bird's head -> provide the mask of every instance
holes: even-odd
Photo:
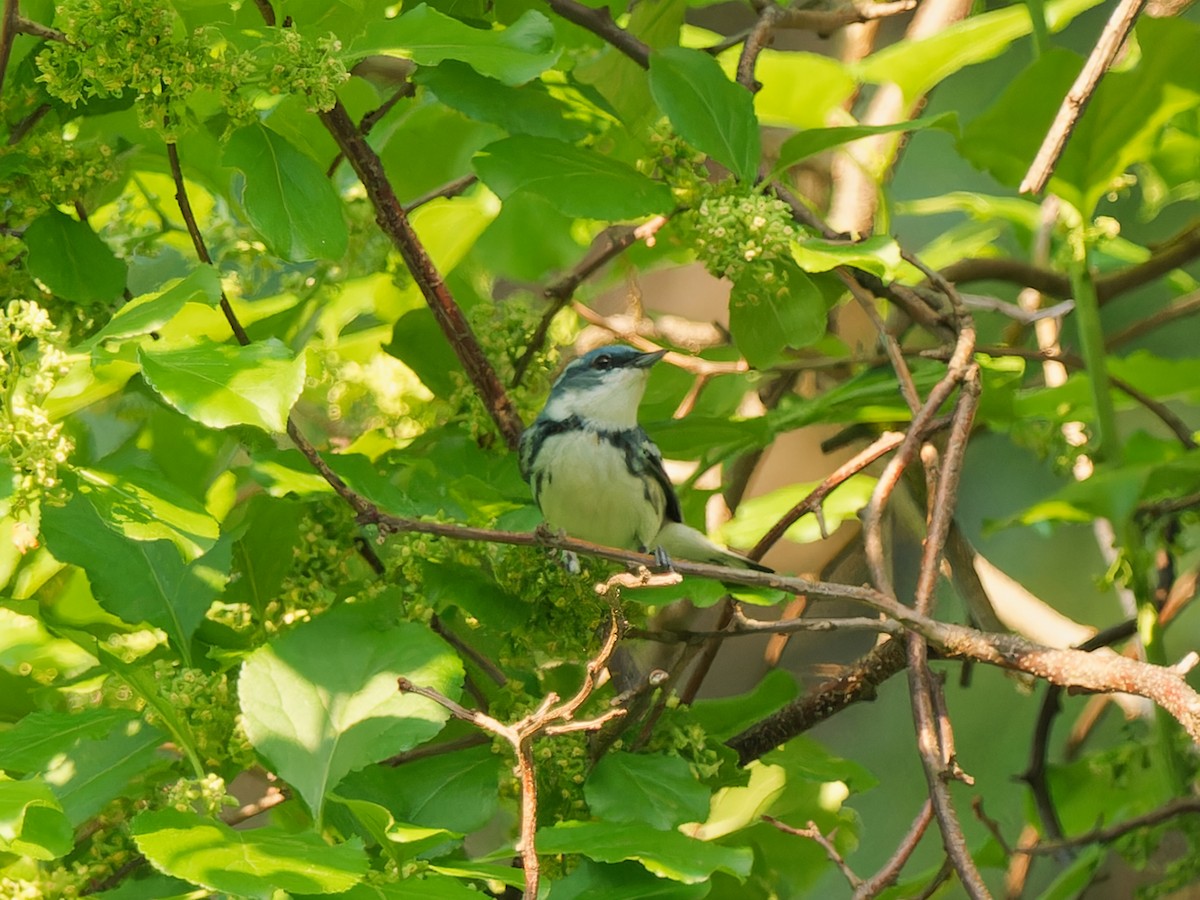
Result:
[[[570,363],[564,370],[553,386],[543,414],[556,421],[576,415],[585,422],[607,429],[635,428],[637,422],[637,409],[643,395],[651,366],[665,355],[666,351],[643,353],[623,345],[609,345],[593,350]]]

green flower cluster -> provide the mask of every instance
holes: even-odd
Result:
[[[205,767],[215,768],[225,765],[238,769],[248,768],[254,761],[252,749],[238,721],[236,689],[225,672],[209,672],[179,665],[169,660],[158,660],[152,666],[159,696],[187,721],[195,741],[194,748]],[[195,782],[178,789],[188,796],[187,804],[200,799],[210,802],[215,796],[218,808],[225,786],[222,781],[219,790]],[[142,714],[148,723],[159,726],[163,724],[153,706],[147,705]],[[172,799],[167,805],[179,805]],[[214,774],[207,778],[219,780]]]
[[[99,188],[116,182],[121,174],[112,148],[97,141],[67,140],[59,130],[42,130],[32,134],[18,145],[0,148],[0,162],[10,169],[10,176],[0,180],[0,206],[12,220],[20,221],[29,220],[44,211],[48,205],[70,204],[87,197]]]
[[[196,119],[192,97],[199,95],[203,104],[215,104],[235,122],[250,120],[256,113],[252,100],[241,88],[252,85],[278,95],[297,91],[307,95],[312,109],[331,109],[336,99],[336,88],[350,76],[336,54],[341,47],[332,35],[311,42],[292,29],[265,29],[257,44],[245,49],[246,37],[214,27],[199,28],[189,32],[174,8],[164,0],[67,0],[57,6],[55,24],[66,34],[67,42],[52,42],[36,57],[41,81],[51,95],[73,106],[83,101],[132,96],[138,101],[142,127],[170,132],[179,123]]]
[[[22,516],[43,499],[59,499],[64,495],[58,468],[64,465],[73,449],[72,441],[63,433],[62,422],[51,422],[44,405],[47,397],[69,368],[69,360],[61,333],[39,305],[31,301],[13,300],[0,313],[0,388],[3,392],[3,403],[0,409],[0,515]]]
[[[737,282],[743,278],[772,273],[774,267],[762,264],[791,258],[790,244],[796,232],[789,209],[782,200],[743,188],[730,180],[713,186],[708,196],[701,199],[698,205],[682,214],[680,223],[685,234],[690,235],[698,256],[710,273]]]
[[[164,793],[164,806],[183,812],[195,812],[201,815],[215,818],[224,809],[238,806],[237,800],[228,793],[224,779],[213,773],[209,773],[201,778],[182,778],[166,787]]]

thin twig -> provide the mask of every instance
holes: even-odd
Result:
[[[1106,828],[1097,828],[1084,834],[1052,841],[1044,841],[1033,847],[1027,848],[1019,848],[1014,852],[1032,855],[1041,855],[1057,853],[1065,849],[1093,844],[1108,844],[1134,831],[1156,825],[1181,815],[1200,814],[1200,797],[1191,796],[1173,799],[1158,809]]]
[[[867,900],[874,897],[896,882],[903,867],[911,857],[933,818],[933,802],[927,799],[904,837],[892,855],[876,874],[861,882],[854,891],[853,900]]]
[[[359,122],[359,131],[365,138],[373,129],[400,100],[411,97],[415,95],[416,87],[411,81],[405,81],[378,107],[365,114]],[[326,170],[326,177],[332,178],[338,167],[344,159],[344,154],[340,149]]]
[[[593,33],[644,69],[648,68],[651,48],[635,36],[619,27],[612,18],[607,6],[592,8],[574,0],[546,0],[553,11],[563,18]]]
[[[762,815],[762,820],[784,833],[806,838],[811,840],[823,849],[830,861],[835,864],[849,883],[851,887],[856,889],[861,886],[862,881],[851,868],[833,844],[831,839],[825,836],[814,822],[810,820],[805,828],[799,828],[789,825],[770,815]]]
[[[1044,189],[1062,153],[1071,134],[1105,72],[1112,65],[1147,0],[1120,0],[1082,70],[1065,97],[1056,116],[1019,188],[1020,193],[1038,193]]]
[[[3,89],[5,76],[11,54],[13,43],[17,30],[16,26],[19,16],[18,0],[3,0],[3,8],[0,12],[0,93]]]

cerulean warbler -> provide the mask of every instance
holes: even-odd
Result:
[[[555,382],[543,410],[520,439],[520,468],[549,527],[574,537],[602,545],[653,553],[664,565],[674,558],[771,571],[750,560],[720,547],[697,530],[684,524],[676,492],[664,469],[660,451],[637,422],[638,407],[644,393],[651,366],[667,352],[642,353],[626,346],[612,345],[595,349],[570,363]]]

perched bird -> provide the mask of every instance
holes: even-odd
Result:
[[[637,421],[638,407],[643,396],[650,369],[667,351],[643,353],[625,346],[613,345],[596,349],[571,362],[555,382],[543,410],[520,439],[520,468],[548,525],[578,539],[614,547],[653,553],[666,566],[672,558],[771,571],[766,567],[723,548],[683,522],[679,501],[663,466],[661,453]]]

